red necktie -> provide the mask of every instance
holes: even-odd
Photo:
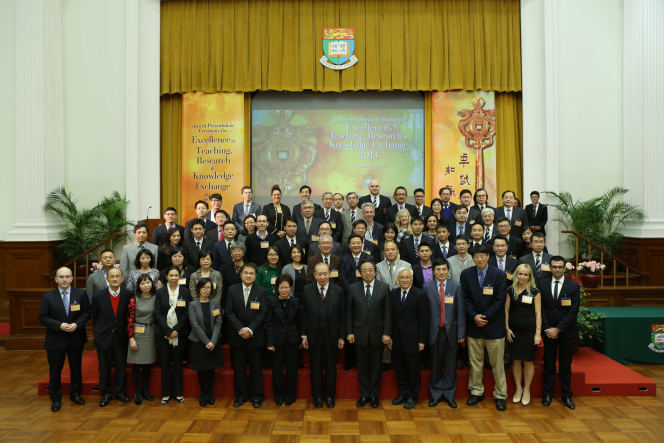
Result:
[[[440,300],[440,322],[439,326],[442,327],[445,325],[445,290],[444,283],[441,283],[440,286],[439,296]]]
[[[219,241],[223,240],[223,231],[220,230],[219,233]]]
[[[320,293],[322,301],[326,300],[325,299],[324,293],[324,289],[325,288],[321,287],[321,291]]]

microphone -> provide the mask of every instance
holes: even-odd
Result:
[[[146,217],[146,221],[149,217],[149,211],[152,207],[153,206],[149,206],[147,210]]]

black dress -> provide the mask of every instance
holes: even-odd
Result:
[[[514,335],[513,342],[509,344],[509,355],[511,359],[526,361],[534,361],[536,353],[537,347],[534,343],[534,339],[536,332],[535,297],[540,292],[535,288],[530,289],[532,297],[530,303],[524,302],[524,296],[529,297],[528,293],[524,290],[515,301],[514,296],[513,289],[510,285],[506,294],[510,299],[509,322],[509,327]]]
[[[295,279],[293,291],[296,298],[301,299],[301,295],[306,281],[306,275],[307,273],[304,266],[299,270],[295,269],[295,274],[296,278]]]
[[[197,342],[192,341],[192,370],[197,371],[202,371],[213,370],[223,366],[224,365],[222,347],[218,342],[212,351],[206,349],[207,343]],[[200,303],[202,309],[204,321],[204,330],[207,337],[212,338],[213,334],[213,329],[211,320],[210,301]]]

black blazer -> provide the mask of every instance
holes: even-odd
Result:
[[[105,288],[93,294],[91,313],[93,321],[93,325],[94,345],[97,350],[106,351],[111,345],[115,333],[120,340],[128,342],[126,330],[127,322],[127,310],[129,303],[134,295],[134,292],[123,289],[120,289],[118,309],[117,307],[117,313],[114,313],[110,298],[109,288]]]
[[[362,252],[367,254],[371,256],[374,261],[379,261],[377,255],[380,250],[377,250],[377,245],[371,241],[364,239],[363,244]],[[342,256],[351,254],[350,248],[348,243],[344,243],[343,249]]]
[[[300,300],[294,297],[290,299],[287,310],[284,310],[282,303],[278,298],[274,298],[267,301],[268,310],[266,319],[267,339],[267,346],[282,346],[287,342],[291,344],[297,344],[301,342],[300,333],[300,319],[301,315],[300,306]]]
[[[458,254],[458,253],[454,245],[450,239],[448,237],[449,248],[448,246],[447,255],[448,258]],[[440,243],[436,243],[434,247],[435,257],[435,259],[441,258],[445,258],[443,254],[443,252]]]
[[[184,252],[186,263],[195,269],[199,269],[200,265],[198,257],[199,252],[196,246],[196,242],[194,237],[191,237],[183,242],[182,248]],[[211,251],[213,244],[210,239],[203,238],[201,242],[201,251],[206,250]]]
[[[517,237],[513,235],[510,235],[508,243],[508,247],[507,256],[513,257],[518,260],[522,256],[526,255],[526,249],[525,244],[522,239]]]
[[[156,321],[155,328],[155,336],[159,337],[163,337],[171,335],[173,331],[177,331],[179,341],[188,337],[190,331],[189,310],[189,305],[191,301],[190,293],[188,288],[181,285],[179,287],[178,301],[183,299],[185,306],[175,306],[175,312],[178,322],[173,328],[169,327],[167,323],[167,315],[170,307],[168,287],[159,288],[156,292],[156,296],[154,312]]]
[[[193,222],[199,218],[195,218],[186,222],[184,228],[184,240],[194,237],[191,231]],[[217,228],[217,226],[215,222],[206,218],[204,219],[205,223],[204,234],[209,230],[213,230]]]
[[[392,200],[388,197],[383,195],[379,195],[379,205],[375,213],[374,221],[384,225],[387,211],[392,205]],[[362,204],[367,203],[373,203],[371,194],[360,197],[357,205],[361,208]]]
[[[212,268],[220,272],[221,273],[226,265],[234,262],[231,255],[231,251],[227,249],[227,242],[225,239],[222,241],[218,241],[214,243],[211,249],[212,255]]]
[[[422,265],[419,260],[412,268],[414,276],[413,277],[413,286],[419,289],[423,289],[424,284],[425,284]],[[431,263],[432,268],[434,263]],[[433,272],[433,267],[432,270]]]
[[[342,236],[343,232],[343,222],[341,212],[335,211],[333,206],[330,210],[329,222],[332,226],[332,236],[334,241],[341,243]],[[325,212],[324,208],[314,211],[313,217],[325,221]]]
[[[424,205],[422,208],[422,214],[421,216],[424,220],[426,226],[426,219],[429,215],[433,213],[432,209],[428,206]],[[420,215],[419,214],[419,212],[416,205],[415,204],[416,214]]]
[[[261,248],[261,242],[256,233],[254,233],[246,237],[245,243],[246,251],[244,261],[253,263],[261,267],[267,260],[267,254],[268,248]],[[268,232],[267,235],[266,240],[270,246],[274,245],[279,239],[277,236]]]
[[[226,304],[228,291],[228,288],[234,285],[241,283],[241,277],[240,273],[236,272],[235,266],[232,262],[223,268],[222,277],[222,283],[223,281],[222,289],[221,308],[225,311]]]
[[[396,215],[399,211],[397,203],[389,207],[385,213],[384,219],[385,223],[379,222],[384,225],[388,222],[394,223],[396,219]],[[418,215],[417,211],[415,206],[407,203],[405,203],[405,208],[408,210],[412,218]]]
[[[303,218],[301,211],[301,203],[299,203],[293,207],[292,213],[294,218],[299,221],[299,220]],[[321,209],[321,206],[315,203],[314,204],[314,211]]]
[[[393,304],[390,295],[389,285],[374,278],[373,292],[369,304],[366,300],[366,292],[364,280],[351,285],[347,300],[347,335],[354,335],[355,343],[360,346],[382,346],[382,335],[391,336],[392,332],[392,312]]]
[[[290,241],[285,235],[284,237],[276,241],[274,245],[278,248],[281,265],[282,267],[293,262],[290,254],[291,248]],[[304,251],[304,255],[301,260],[301,263],[307,262],[308,258],[309,241],[305,238],[296,236],[295,239],[296,244],[300,246]],[[265,265],[265,262],[261,263],[255,263],[259,266]]]
[[[326,301],[328,305],[328,327],[329,337],[322,337],[321,340],[326,338],[333,343],[334,348],[337,348],[338,339],[346,339],[346,298],[341,287],[328,282],[328,287],[326,295]],[[318,302],[320,295],[316,281],[314,283],[304,286],[301,301],[301,313],[302,317],[301,326],[301,336],[307,337],[310,350],[317,339],[318,314],[317,316]]]
[[[205,231],[205,238],[208,239],[209,243],[212,245],[217,242],[219,241],[219,227],[215,224],[214,228]],[[223,230],[222,228],[222,232],[223,234]]]
[[[280,205],[282,212],[281,214],[277,214],[276,209],[274,203],[270,203],[263,206],[262,210],[262,214],[267,216],[269,224],[268,225],[267,231],[271,233],[275,234],[279,231],[284,231],[284,218],[287,218],[291,216],[291,212],[289,207],[283,204]]]
[[[521,238],[522,230],[524,226],[528,223],[527,217],[524,209],[519,207],[512,207],[511,227],[510,236],[514,235]],[[499,206],[501,207],[494,208],[494,221],[501,217],[505,217],[505,210],[504,206]]]
[[[519,262],[516,258],[510,257],[506,255],[504,265],[505,269],[504,273],[512,275],[512,279],[516,279],[515,271],[519,264]],[[488,261],[488,265],[493,267],[498,268],[498,260],[496,255],[490,257]],[[508,277],[507,286],[511,286],[512,282]]]
[[[414,238],[415,237],[411,235],[402,239],[400,245],[399,249],[400,253],[400,259],[405,261],[409,263],[413,266],[419,262],[419,258],[415,252]],[[435,248],[435,242],[429,237],[424,235],[421,235],[420,245],[425,244],[429,245],[433,252]]]
[[[46,331],[44,345],[44,349],[49,350],[63,350],[70,348],[82,347],[88,340],[85,326],[91,315],[91,309],[88,295],[84,290],[70,286],[68,290],[70,307],[68,315],[66,311],[58,288],[44,294],[41,301],[38,318],[39,322],[46,327]],[[66,332],[60,329],[61,323],[75,323],[78,328],[73,332]],[[71,305],[78,305],[79,307],[77,311],[72,310]]]
[[[557,300],[554,300],[551,288],[552,282],[552,278],[548,278],[540,281],[539,287],[541,295],[542,323],[542,334],[548,329],[554,327],[560,330],[559,338],[568,338],[578,339],[579,337],[577,318],[580,306],[580,285],[569,278],[564,279],[562,286],[559,290],[559,296]],[[561,300],[571,300],[570,306],[562,306]]]
[[[350,288],[352,284],[362,280],[361,277],[356,276],[358,271],[360,270],[361,264],[365,261],[372,260],[372,256],[363,252],[360,255],[357,266],[355,266],[354,258],[352,254],[344,254],[341,258],[339,266],[339,284],[348,295]]]
[[[526,212],[526,216],[528,220],[528,224],[531,226],[538,226],[541,228],[539,232],[546,235],[545,226],[548,220],[548,210],[546,205],[539,203],[538,205],[539,207],[536,215],[534,215],[534,208],[533,204],[529,204],[524,208]]]
[[[429,331],[429,318],[430,312],[426,293],[422,290],[415,287],[411,286],[404,304],[401,304],[402,288],[398,285],[391,292],[393,319],[392,321],[393,329],[391,337],[393,341],[392,350],[409,353],[419,353],[419,343],[427,343]]]
[[[487,266],[482,289],[479,285],[477,266],[473,266],[461,271],[460,281],[465,300],[467,318],[466,327],[466,336],[478,339],[499,339],[505,337],[505,307],[507,286],[505,273],[491,266]],[[484,327],[478,327],[473,319],[479,314],[485,315],[488,322]],[[491,288],[494,294],[484,294],[484,289]]]
[[[166,229],[166,225],[159,225],[153,229],[151,238],[151,242],[159,247],[163,245],[165,241]],[[181,226],[176,223],[175,227],[180,231],[181,236],[181,240],[180,245],[184,240],[184,234],[185,230],[183,226]]]
[[[250,348],[264,347],[266,342],[265,335],[265,322],[268,310],[266,289],[255,282],[251,288],[247,304],[244,303],[244,286],[242,283],[229,287],[226,301],[225,316],[229,326],[227,339],[227,343],[232,346],[246,346]],[[237,334],[243,327],[248,327],[253,332],[253,336],[248,339],[244,339]],[[259,303],[258,309],[251,309],[251,303],[255,302]]]
[[[452,219],[450,226],[450,232],[449,241],[454,242],[454,241],[458,235],[457,233],[458,225],[456,221]],[[472,225],[467,220],[464,226],[464,234],[470,238],[471,231]]]

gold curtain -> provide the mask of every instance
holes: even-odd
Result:
[[[182,94],[166,94],[161,97],[160,103],[161,113],[160,117],[161,145],[160,171],[161,179],[161,205],[160,218],[164,209],[170,206],[175,207],[179,214],[182,213],[180,206],[181,202],[182,165]],[[178,224],[184,224],[184,220],[178,220]]]
[[[523,147],[522,128],[523,123],[522,116],[522,94],[510,92],[496,92],[495,96],[496,108],[497,175],[498,197],[498,206],[502,205],[501,194],[507,190],[512,190],[525,206],[529,200],[523,195],[522,174],[523,176],[522,151]]]
[[[520,0],[172,0],[161,3],[161,94],[168,94],[197,91],[208,92],[244,92],[260,90],[315,91],[393,90],[422,91],[461,89],[466,90],[521,91]],[[318,60],[322,55],[322,31],[324,27],[355,27],[355,54],[360,62],[346,71],[335,71],[325,68]]]

